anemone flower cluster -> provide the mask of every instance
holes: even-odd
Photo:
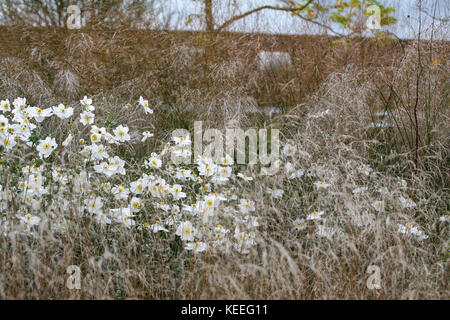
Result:
[[[2,234],[13,224],[23,226],[24,232],[33,232],[43,223],[59,225],[57,221],[53,222],[51,213],[57,212],[93,221],[103,228],[163,234],[180,239],[185,250],[195,253],[211,250],[247,254],[254,250],[263,238],[260,229],[264,215],[260,214],[267,200],[276,207],[278,203],[296,198],[296,186],[301,185],[309,200],[299,209],[291,214],[293,231],[299,234],[312,232],[320,239],[344,238],[348,224],[366,229],[380,220],[388,222],[387,211],[398,210],[410,212],[420,206],[407,195],[407,183],[400,179],[400,192],[394,198],[391,192],[376,179],[377,174],[369,165],[350,159],[342,169],[312,160],[310,156],[293,142],[286,142],[275,165],[281,169],[276,179],[255,177],[251,169],[242,170],[229,154],[216,161],[205,155],[197,156],[193,164],[174,164],[172,158],[183,159],[192,157],[192,142],[189,136],[175,136],[158,150],[151,150],[138,161],[123,155],[126,147],[145,143],[154,136],[147,130],[140,132],[122,124],[100,126],[92,99],[85,96],[78,105],[68,106],[61,104],[45,109],[29,106],[25,98],[0,101],[0,174],[5,178],[0,185],[0,213],[2,217]],[[425,233],[411,221],[397,221],[399,234],[416,236],[420,240],[427,239]],[[358,182],[350,187],[352,199],[342,199],[345,175],[342,171],[358,177]],[[153,114],[149,101],[141,97],[135,107],[147,117]],[[349,217],[337,217],[333,211],[337,203],[349,204]],[[49,121],[61,123],[58,135],[47,131]],[[263,187],[265,196],[253,192],[256,184]],[[362,198],[369,204],[366,208],[357,209]],[[448,223],[448,215],[440,219]],[[7,214],[14,209],[15,215]],[[66,150],[71,150],[69,157]]]

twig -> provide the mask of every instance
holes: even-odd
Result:
[[[421,37],[421,31],[422,23],[421,19],[422,5],[422,0],[419,0],[419,22],[418,39],[417,43],[418,59],[418,67],[416,83],[416,95],[414,108],[415,130],[415,161],[416,169],[417,171],[418,159],[418,154],[419,136],[418,119],[417,115],[417,111],[419,99],[419,91],[421,72],[422,72],[421,57],[420,43]]]

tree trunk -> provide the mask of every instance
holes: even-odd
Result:
[[[208,34],[212,34],[214,31],[214,23],[212,9],[213,5],[212,4],[212,0],[205,0],[204,2],[205,6],[204,11],[205,9],[206,27],[206,31]]]
[[[213,5],[212,0],[204,0],[204,11],[206,23],[206,34],[207,42],[205,48],[205,61],[208,62],[214,55],[214,51],[215,31],[214,26],[213,9]]]

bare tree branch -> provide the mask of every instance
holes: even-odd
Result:
[[[270,10],[281,11],[285,12],[298,13],[306,9],[310,5],[314,2],[314,0],[310,0],[302,6],[297,8],[293,7],[280,7],[268,5],[259,7],[248,11],[242,14],[235,16],[224,23],[215,30],[218,33],[222,31],[229,26],[235,22],[248,16],[260,11],[265,10]],[[304,21],[310,22],[326,29],[338,35],[342,36],[343,34],[337,32],[330,27],[319,22],[314,20],[308,19],[300,15],[297,16]]]

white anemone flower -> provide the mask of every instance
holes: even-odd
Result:
[[[414,201],[407,197],[400,196],[399,199],[403,208],[412,208],[416,207],[416,203]]]
[[[39,153],[40,158],[41,157],[48,158],[50,155],[57,147],[58,146],[54,138],[47,137],[45,140],[40,140],[38,145],[37,148],[36,148]]]
[[[283,154],[286,156],[293,156],[296,152],[297,151],[297,147],[294,145],[292,145],[288,143],[283,147]]]
[[[144,112],[147,114],[152,114],[153,112],[153,111],[149,106],[148,100],[145,100],[141,95],[139,99],[139,104],[144,107]]]
[[[298,219],[295,219],[293,223],[294,223],[295,228],[298,230],[302,230],[306,228],[306,224],[304,219],[296,218]]]
[[[207,246],[207,244],[203,242],[197,242],[199,241],[195,242],[186,243],[185,248],[187,250],[191,250],[195,253],[201,252],[206,250]]]
[[[307,216],[307,220],[320,220],[322,215],[324,214],[324,211],[314,211],[312,212]]]
[[[186,241],[193,241],[196,233],[196,231],[191,222],[190,221],[187,221],[180,223],[177,229],[175,234],[181,237],[181,240]]]
[[[84,112],[80,114],[80,122],[84,125],[89,125],[93,123],[95,118],[95,116],[92,112],[88,111],[84,111]]]
[[[54,106],[52,107],[53,111],[53,115],[54,114],[61,119],[66,119],[72,116],[74,112],[73,108],[71,107],[66,107],[65,105],[61,104],[57,105],[59,106]]]
[[[21,215],[17,215],[17,216],[20,220],[22,224],[23,223],[31,227],[32,226],[39,224],[40,220],[41,220],[39,217],[28,214],[26,214],[22,216]]]

